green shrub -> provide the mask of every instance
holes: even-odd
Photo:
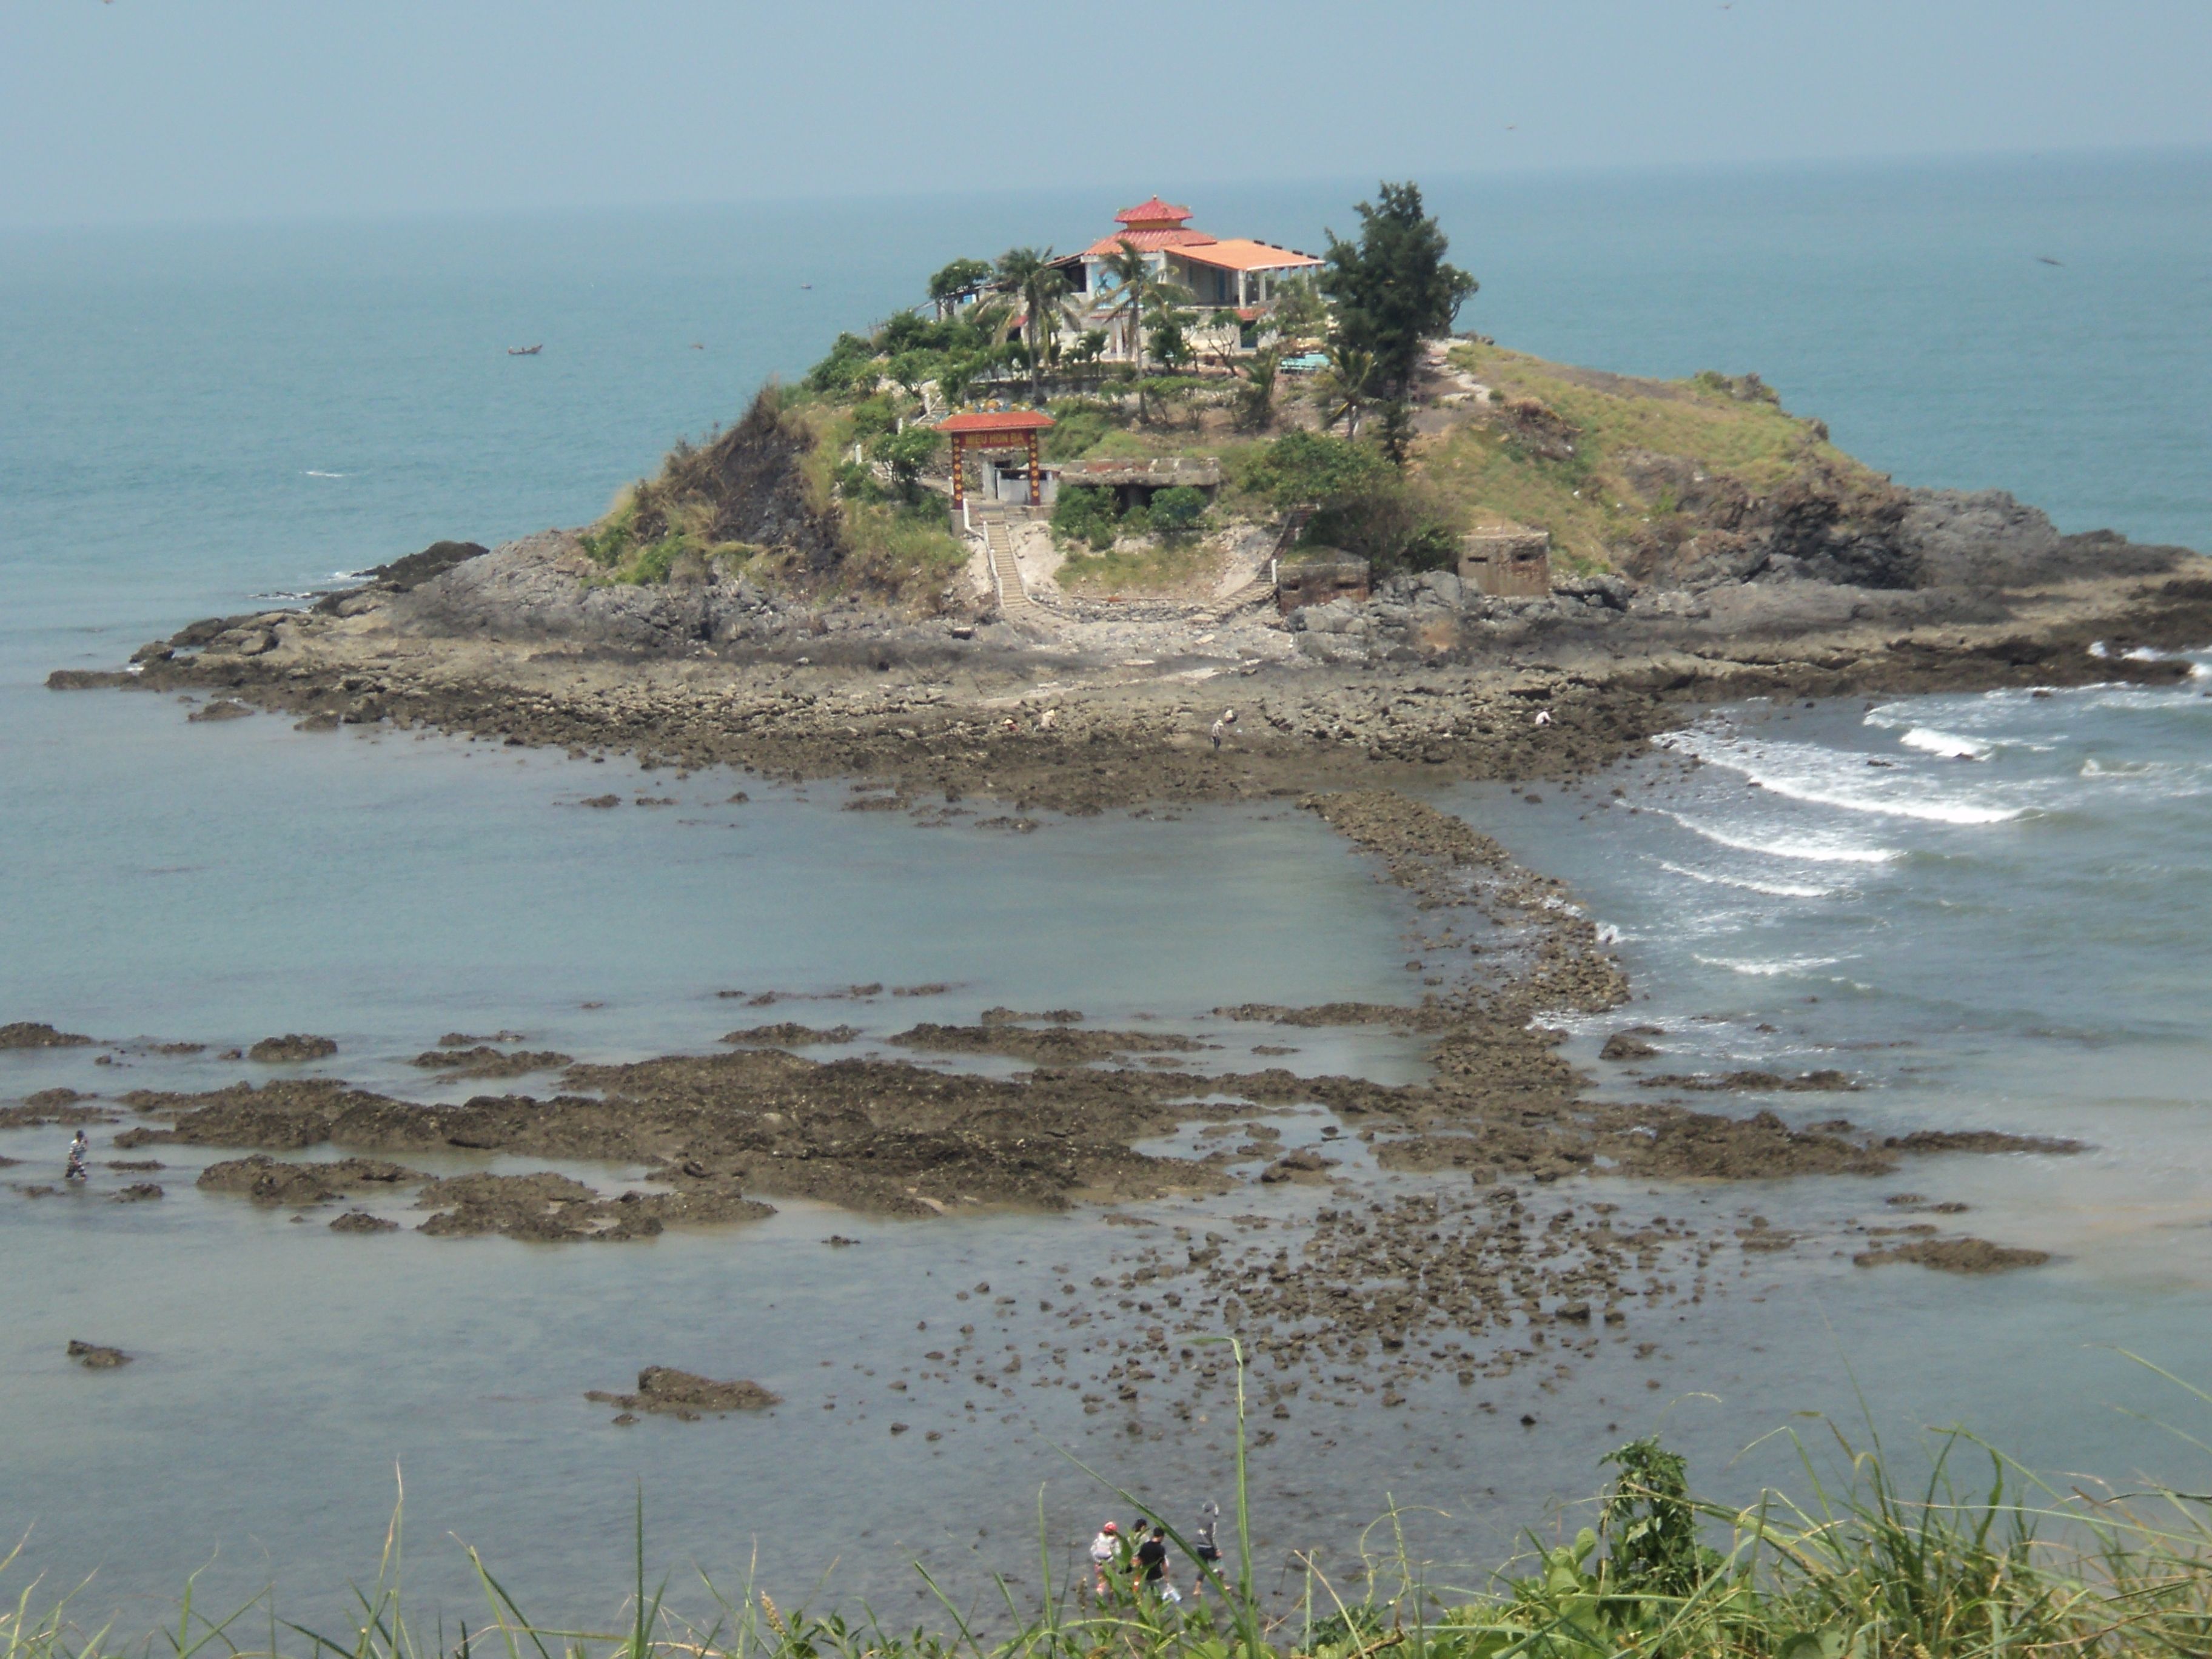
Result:
[[[1077,485],[1060,489],[1050,517],[1050,527],[1055,538],[1065,545],[1086,545],[1097,550],[1110,546],[1116,534],[1115,504],[1112,492],[1100,487]]]
[[[848,459],[837,462],[831,473],[839,496],[848,502],[872,502],[883,499],[883,492],[872,466]]]
[[[877,349],[874,343],[848,332],[840,332],[829,354],[810,370],[805,383],[810,390],[823,393],[848,392],[875,378]]]
[[[1060,462],[1083,458],[1120,423],[1114,411],[1090,399],[1058,405],[1052,410],[1056,425],[1042,433],[1040,448],[1043,459]]]
[[[1152,527],[1164,534],[1187,534],[1197,527],[1207,510],[1207,501],[1201,491],[1191,486],[1176,486],[1157,492],[1151,501],[1149,518]]]
[[[1316,512],[1304,533],[1304,541],[1338,549],[1368,561],[1376,578],[1401,572],[1448,568],[1456,562],[1460,536],[1452,506],[1416,482],[1401,481],[1385,469],[1378,482],[1362,491],[1334,500]]]
[[[1246,475],[1246,484],[1285,508],[1342,501],[1385,485],[1393,474],[1388,462],[1372,447],[1336,436],[1299,430],[1288,433],[1271,444]]]
[[[935,457],[943,443],[939,434],[933,428],[912,423],[902,430],[880,434],[870,446],[871,454],[888,466],[897,483],[901,497],[908,501],[915,500],[920,475]]]

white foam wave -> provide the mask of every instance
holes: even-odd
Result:
[[[2025,808],[1992,804],[1986,794],[1966,798],[1933,790],[1923,775],[1905,770],[1869,773],[1863,757],[1810,744],[1784,742],[1735,744],[1708,732],[1686,733],[1682,745],[1710,764],[1737,772],[1776,796],[1838,810],[1957,825],[1985,825],[2020,818]]]
[[[1833,957],[1804,957],[1764,960],[1717,957],[1697,955],[1693,958],[1700,963],[1751,976],[1772,976],[1802,973],[1836,964],[1841,959]]]
[[[309,469],[305,471],[304,476],[319,478],[341,479],[350,476],[341,472]]]
[[[1931,727],[1914,726],[1905,732],[1899,741],[1904,746],[1944,758],[1984,759],[1995,752],[1992,745],[1970,738]]]
[[[1904,856],[1901,850],[1849,842],[1838,838],[1782,833],[1759,834],[1747,829],[1723,827],[1666,809],[1653,809],[1692,832],[1723,847],[1783,860],[1876,865],[1895,861]]]
[[[1814,898],[1828,896],[1839,890],[1829,887],[1779,882],[1764,882],[1754,879],[1696,870],[1662,860],[1656,861],[1662,870],[1698,882],[1779,897]]]

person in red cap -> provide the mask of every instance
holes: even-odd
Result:
[[[1121,1543],[1116,1522],[1107,1520],[1090,1546],[1090,1555],[1095,1571],[1094,1592],[1102,1601],[1109,1594],[1109,1571],[1115,1566],[1121,1553]]]

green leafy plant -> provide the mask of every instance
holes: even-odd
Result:
[[[1116,537],[1116,520],[1113,492],[1098,486],[1064,486],[1059,490],[1048,523],[1054,538],[1065,545],[1080,545],[1100,550],[1110,546]]]
[[[1179,485],[1156,492],[1150,504],[1149,517],[1152,527],[1163,534],[1179,535],[1191,533],[1199,526],[1207,510],[1208,503],[1203,492],[1193,486]]]

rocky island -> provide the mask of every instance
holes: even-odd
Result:
[[[1907,489],[1852,459],[1753,374],[1654,381],[1548,362],[1439,325],[1392,331],[1360,311],[1380,252],[1334,245],[1334,283],[1278,288],[1271,308],[1201,318],[1172,283],[1130,265],[1121,363],[1089,331],[1062,356],[1031,322],[1068,295],[1023,249],[865,337],[846,334],[799,386],[765,387],[730,428],[678,447],[595,524],[483,545],[441,542],[305,606],[194,622],[111,671],[56,672],[55,688],[125,687],[203,698],[191,719],[283,713],[309,731],[411,726],[673,769],[852,781],[846,807],[1025,831],[1057,813],[1283,797],[1318,815],[1403,890],[1444,969],[1415,1004],[1214,1008],[1208,1018],[1285,1026],[1382,1024],[1423,1038],[1431,1077],[1413,1085],[1209,1066],[1194,1037],[1090,1029],[1075,1009],[920,1024],[886,1040],[907,1053],[1017,1060],[1016,1075],[935,1070],[921,1059],[817,1057],[857,1033],[784,1021],[729,1031],[723,1051],[604,1066],[453,1033],[415,1063],[451,1079],[559,1074],[559,1092],[422,1106],[319,1076],[118,1097],[139,1120],[118,1142],[252,1150],[200,1176],[201,1188],[304,1208],[406,1190],[430,1235],[615,1243],[768,1215],[763,1198],[808,1198],[922,1219],[973,1206],[1054,1209],[1299,1182],[1358,1195],[1321,1147],[1284,1150],[1257,1112],[1318,1103],[1385,1170],[1461,1175],[1474,1198],[1405,1200],[1376,1232],[1324,1210],[1294,1295],[1264,1257],[1198,1249],[1145,1276],[1193,1279],[1176,1331],[1198,1334],[1232,1303],[1249,1337],[1289,1366],[1379,1332],[1392,1377],[1515,1363],[1508,1348],[1466,1346],[1512,1317],[1617,1325],[1631,1294],[1603,1203],[1550,1206],[1583,1255],[1539,1273],[1518,1267],[1527,1189],[1577,1176],[1711,1180],[1893,1172],[1926,1154],[2077,1149],[2001,1133],[1872,1134],[1838,1112],[1809,1123],[1713,1109],[1717,1096],[1848,1095],[1849,1072],[1643,1076],[1666,1099],[1594,1100],[1545,1017],[1616,1008],[1628,981],[1562,883],[1516,867],[1495,842],[1404,793],[1433,780],[1583,778],[1719,700],[2181,678],[2167,652],[2212,637],[2212,563],[2190,550],[2068,534],[2008,495]],[[642,1168],[647,1189],[611,1196],[554,1172],[436,1177],[382,1158],[457,1149]],[[1863,1231],[1902,1239],[1854,1258],[1985,1273],[2044,1259],[1916,1222]],[[1422,1276],[1399,1234],[1456,1226],[1467,1282],[1442,1298],[1372,1291]],[[1632,1245],[1705,1265],[1717,1243],[1678,1227]],[[1625,1027],[1604,1048],[1607,1063],[1655,1058],[1649,1028]],[[1202,1123],[1189,1157],[1133,1148]],[[1420,281],[1454,289],[1438,235]],[[368,1235],[395,1224],[352,1210],[330,1225]],[[339,1161],[292,1165],[267,1154],[329,1147]],[[1789,1248],[1761,1217],[1743,1249]],[[1362,214],[1416,216],[1418,191]]]

